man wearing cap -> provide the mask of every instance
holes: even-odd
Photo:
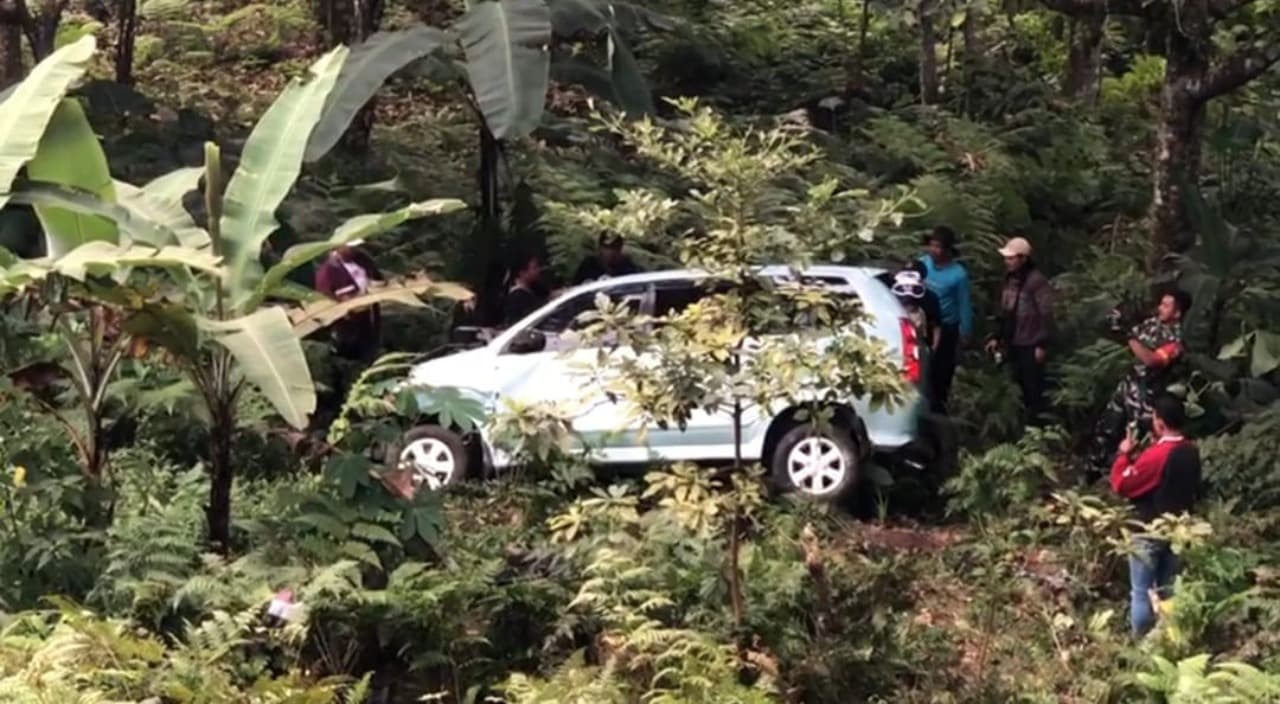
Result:
[[[1033,246],[1023,237],[1014,237],[998,250],[1004,260],[1006,273],[1000,299],[997,333],[985,343],[988,353],[1002,352],[1009,362],[1012,373],[1019,387],[1029,424],[1037,425],[1045,412],[1045,371],[1046,351],[1053,332],[1053,292],[1050,283],[1031,258]]]
[[[934,413],[946,413],[946,405],[961,347],[969,341],[973,328],[973,310],[971,301],[970,280],[966,268],[957,261],[956,233],[948,227],[939,225],[924,237],[927,252],[919,258],[926,266],[925,284],[938,298],[941,321],[940,332],[929,373],[929,397]]]
[[[599,234],[597,252],[583,260],[573,276],[573,284],[578,285],[589,281],[626,275],[640,272],[639,268],[628,255],[623,252],[624,241],[621,236],[608,232]]]

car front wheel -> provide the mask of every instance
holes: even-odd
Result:
[[[399,445],[390,456],[397,458],[397,469],[410,471],[414,485],[433,491],[440,490],[464,480],[468,473],[468,457],[463,439],[453,431],[437,426],[421,426],[406,432]]]
[[[837,427],[823,428],[801,423],[784,434],[774,450],[770,468],[775,484],[784,491],[795,491],[807,497],[824,501],[837,501],[846,497],[854,490],[859,478],[858,454],[852,439],[846,431]]]

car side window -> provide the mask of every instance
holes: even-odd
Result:
[[[615,302],[621,300],[627,303],[634,313],[643,312],[646,298],[650,292],[650,286],[646,284],[628,284],[600,290],[595,290],[575,295],[548,313],[545,317],[534,324],[534,328],[545,333],[558,334],[580,327],[579,318],[583,313],[594,309],[596,296],[603,293]]]
[[[614,287],[584,292],[566,299],[513,339],[504,350],[502,354],[525,354],[544,351],[555,352],[568,350],[575,344],[574,339],[565,333],[582,328],[580,317],[584,313],[594,309],[596,296],[602,293],[615,301],[622,301],[635,313],[648,312],[652,306],[652,287],[648,284],[627,284]]]

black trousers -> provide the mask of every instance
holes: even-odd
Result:
[[[931,358],[929,368],[928,390],[931,409],[934,413],[945,414],[950,390],[954,376],[960,349],[958,324],[943,324],[940,329],[940,337],[938,347]]]
[[[1035,360],[1035,346],[1009,346],[1009,363],[1012,374],[1021,391],[1023,404],[1027,415],[1028,423],[1032,425],[1040,425],[1047,410],[1046,399],[1045,371],[1044,365]]]

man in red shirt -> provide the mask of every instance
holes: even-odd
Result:
[[[1161,395],[1152,402],[1152,421],[1156,442],[1142,451],[1135,460],[1132,456],[1137,444],[1131,432],[1121,443],[1110,472],[1111,487],[1120,495],[1130,500],[1140,521],[1148,524],[1163,515],[1175,515],[1190,511],[1200,496],[1201,466],[1197,447],[1182,436],[1186,416],[1182,401],[1168,395]],[[1142,637],[1155,625],[1156,617],[1151,596],[1153,592],[1162,598],[1170,598],[1179,564],[1167,541],[1148,536],[1135,536],[1129,562],[1131,589],[1131,626],[1135,637]]]

